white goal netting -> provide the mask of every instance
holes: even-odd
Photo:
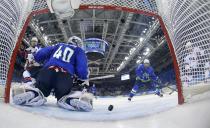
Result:
[[[193,95],[201,93],[210,89],[210,1],[208,0],[157,0],[158,9],[159,13],[164,21],[165,25],[167,29],[171,40],[173,44],[178,62],[180,72],[180,76],[182,83],[183,93],[185,100]]]
[[[12,59],[11,57],[16,44],[17,40],[19,36],[25,21],[31,11],[30,6],[32,7],[32,2],[33,1],[29,2],[22,0],[1,0],[0,3],[0,97],[3,97],[4,95],[4,91],[6,83],[8,72],[8,71],[10,67],[10,60]]]
[[[93,8],[98,9],[115,9],[127,11],[137,12],[141,11],[147,14],[152,15],[152,14],[161,16],[163,20],[170,37],[175,52],[179,67],[181,81],[183,86],[183,91],[184,97],[189,97],[192,95],[200,93],[209,89],[210,87],[210,45],[210,0],[81,0],[82,2],[81,7],[88,6],[89,9]],[[1,0],[0,3],[0,38],[0,86],[3,92],[8,78],[8,71],[10,66],[10,62],[12,54],[15,48],[19,36],[25,22],[27,18],[30,14],[33,11],[45,9],[47,8],[47,4],[45,0]],[[2,92],[1,96],[5,95],[3,93]]]

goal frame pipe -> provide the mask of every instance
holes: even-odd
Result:
[[[4,102],[7,103],[11,102],[10,101],[10,93],[12,78],[14,70],[14,66],[16,61],[17,54],[20,46],[22,42],[22,40],[25,34],[27,28],[33,16],[33,15],[47,13],[49,12],[49,9],[43,9],[41,10],[33,11],[28,15],[19,36],[15,45],[15,47],[12,54],[10,61],[9,69],[8,71],[6,83],[4,98]]]
[[[183,104],[184,102],[184,98],[182,92],[182,85],[180,77],[180,72],[176,56],[174,48],[170,38],[167,30],[161,16],[155,13],[145,11],[145,10],[134,9],[130,8],[117,6],[105,5],[80,5],[80,10],[98,9],[99,10],[115,10],[129,12],[150,16],[156,17],[159,21],[161,27],[163,31],[164,35],[166,39],[173,62],[174,69],[176,77],[176,84],[178,92],[178,104]],[[18,50],[21,44],[23,38],[25,34],[27,27],[28,26],[33,15],[46,13],[50,12],[49,9],[43,9],[41,10],[33,11],[27,18],[27,19],[19,36],[13,52],[12,55],[8,72],[6,85],[5,92],[5,103],[9,103],[11,83],[12,79],[12,75],[14,70],[14,67]]]

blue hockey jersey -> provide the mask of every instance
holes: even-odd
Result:
[[[44,68],[48,68],[51,66],[57,66],[62,68],[72,75],[74,75],[78,76],[78,78],[83,80],[88,79],[88,65],[87,58],[85,52],[81,48],[76,46],[72,44],[68,44],[60,43],[54,46],[51,46],[43,48],[34,55],[35,61],[40,62],[45,62],[44,67]]]
[[[94,86],[92,86],[90,90],[91,93],[96,93],[96,87]]]
[[[156,82],[158,78],[155,74],[153,68],[151,67],[145,68],[143,64],[140,64],[136,69],[136,73],[137,79],[141,80],[143,82]]]

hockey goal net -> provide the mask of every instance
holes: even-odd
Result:
[[[210,71],[209,67],[210,59],[210,28],[209,30],[210,22],[210,1],[206,0],[81,0],[80,9],[90,9],[119,10],[153,16],[157,18],[164,32],[171,54],[175,68],[179,102],[180,104],[187,100],[187,98],[193,95],[201,93],[210,89]],[[5,102],[9,102],[9,93],[16,55],[26,29],[31,18],[34,14],[38,14],[48,12],[48,8],[46,0],[1,0],[0,5],[0,50],[0,96],[5,99]]]

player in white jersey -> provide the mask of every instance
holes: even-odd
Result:
[[[40,66],[40,64],[34,61],[33,55],[31,55],[37,52],[41,49],[38,45],[38,39],[35,37],[34,36],[31,40],[30,44],[30,48],[29,46],[26,50],[28,54],[27,55],[26,62],[24,67],[25,69],[35,66],[36,67]]]
[[[201,60],[198,58],[204,56],[204,51],[202,50],[198,47],[193,47],[191,42],[187,42],[185,47],[187,56],[184,59],[185,76],[185,80],[187,83],[193,80],[194,77],[198,77],[197,73],[198,74],[204,74],[204,72],[200,67],[203,62],[198,61]]]
[[[40,50],[41,49],[38,45],[38,39],[35,37],[33,37],[30,42],[30,48],[29,46],[26,50],[27,53],[26,62],[24,66],[24,70],[28,72],[30,75],[30,77],[34,77],[35,78],[38,72],[41,67],[41,65],[35,61],[34,60],[33,54],[34,54]],[[23,74],[23,76],[25,82],[25,78]],[[26,79],[28,79],[27,77]]]

